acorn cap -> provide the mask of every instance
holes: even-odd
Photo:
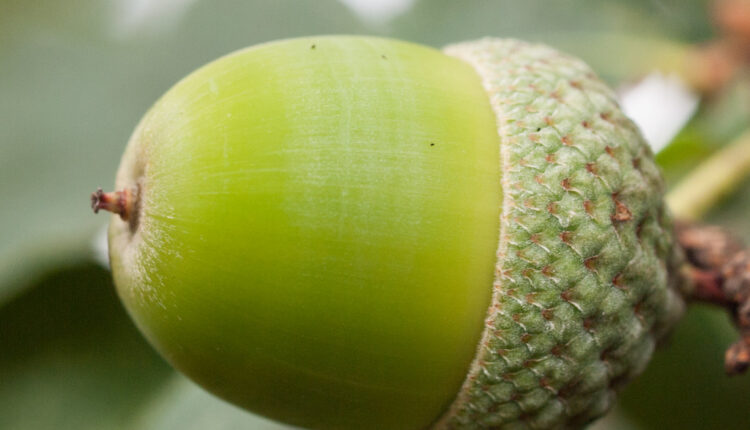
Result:
[[[471,64],[481,77],[497,119],[500,147],[503,197],[500,235],[492,300],[477,354],[459,395],[436,428],[467,429],[495,428],[567,428],[580,426],[604,414],[613,403],[616,390],[644,369],[658,340],[678,320],[684,309],[677,270],[682,260],[672,234],[672,224],[663,201],[664,184],[650,150],[636,126],[620,110],[613,92],[581,61],[550,48],[514,40],[487,39],[445,47],[445,52]]]

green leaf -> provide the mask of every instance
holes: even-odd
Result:
[[[5,305],[0,313],[0,421],[0,428],[33,430],[42,429],[119,429],[129,421],[131,413],[148,401],[151,394],[174,373],[149,347],[126,316],[115,295],[108,272],[95,266],[87,265],[59,271],[47,277],[27,293],[16,297]]]
[[[451,0],[421,0],[411,10],[398,18],[394,25],[395,32],[408,39],[439,45],[485,36],[506,37],[517,37],[554,43],[558,34],[603,32],[657,35],[674,37],[697,31],[690,20],[665,20],[665,16],[673,17],[677,14],[705,19],[706,0],[693,0],[688,5],[674,2],[632,1],[571,0],[565,1],[531,0],[464,1],[458,2]],[[705,36],[711,33],[710,26],[704,24],[698,34]]]
[[[731,325],[725,312],[703,306],[694,306],[680,323],[673,335],[656,353],[646,372],[625,389],[620,399],[623,409],[629,418],[639,424],[640,429],[669,430],[686,430],[743,428],[750,420],[750,410],[747,402],[750,397],[750,384],[747,375],[731,378],[723,373],[724,350],[737,339],[737,333]]]
[[[293,428],[249,413],[225,402],[206,392],[180,375],[176,374],[173,378],[167,382],[160,392],[144,410],[133,421],[131,428],[135,430],[202,430],[206,429],[221,430],[292,430]]]

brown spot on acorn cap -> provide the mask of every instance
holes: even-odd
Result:
[[[632,219],[632,214],[630,210],[623,202],[618,199],[619,193],[612,193],[612,199],[615,205],[615,211],[612,217],[613,221],[623,222],[628,221]]]

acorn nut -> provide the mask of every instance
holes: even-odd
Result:
[[[253,412],[302,427],[332,429],[546,429],[579,427],[606,413],[618,389],[645,367],[659,338],[675,323],[685,307],[675,269],[681,261],[663,199],[664,185],[649,148],[634,124],[620,111],[613,92],[581,61],[544,46],[512,40],[486,39],[446,47],[442,52],[414,44],[380,38],[335,36],[293,39],[256,46],[225,56],[195,71],[171,88],[142,119],[128,144],[117,175],[115,193],[96,193],[92,206],[113,211],[109,232],[110,263],[118,293],[141,332],[172,365],[212,393]]]

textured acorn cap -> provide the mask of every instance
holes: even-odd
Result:
[[[497,118],[500,146],[503,198],[496,271],[491,305],[478,351],[460,393],[436,428],[467,429],[504,428],[576,428],[605,413],[612,404],[618,388],[644,369],[660,337],[676,322],[684,308],[677,273],[680,257],[673,243],[671,221],[663,202],[664,185],[649,148],[634,124],[620,111],[613,92],[581,61],[544,46],[509,40],[486,39],[447,47],[444,52],[472,64],[480,76]]]

